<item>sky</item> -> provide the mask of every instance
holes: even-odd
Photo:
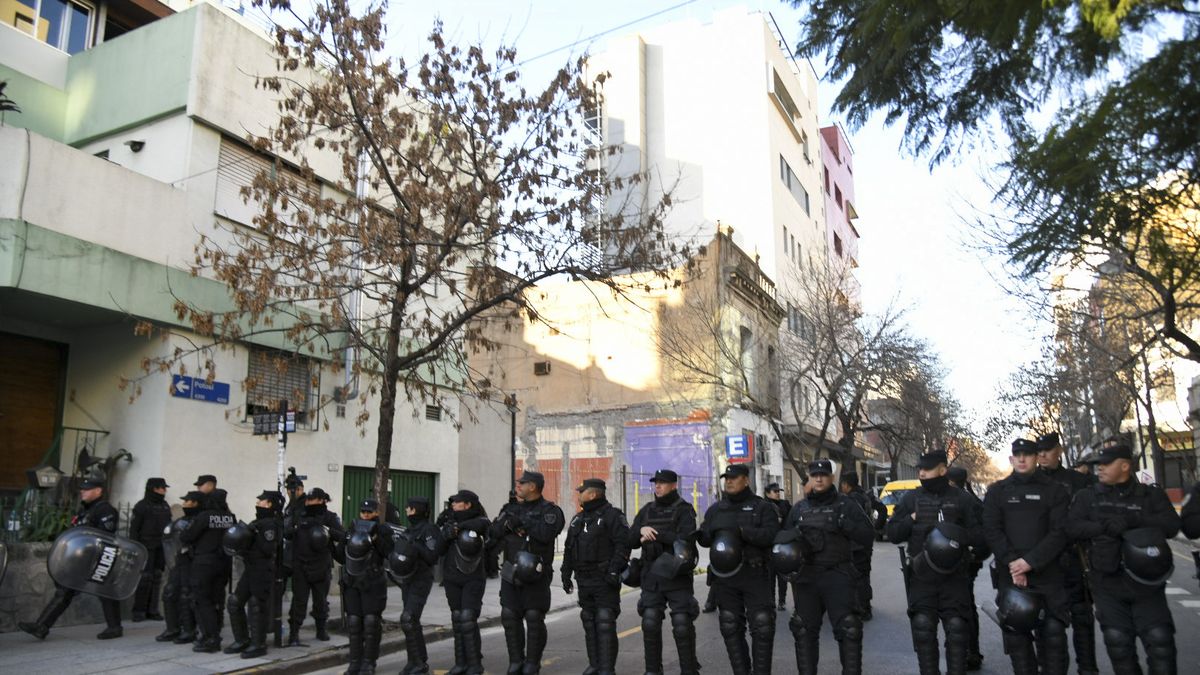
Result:
[[[972,237],[962,215],[991,208],[990,195],[979,174],[1001,156],[993,149],[958,158],[931,171],[926,159],[909,157],[900,149],[901,129],[874,120],[860,129],[847,129],[855,155],[857,227],[861,235],[859,277],[866,311],[878,311],[895,302],[906,308],[913,332],[929,341],[945,363],[949,388],[977,418],[986,418],[998,384],[1021,363],[1036,356],[1039,329],[1020,302],[1007,296],[995,279],[1003,276],[1000,260],[989,259],[967,243]],[[388,38],[408,59],[419,55],[430,26],[440,16],[451,39],[463,43],[481,41],[490,47],[502,40],[517,47],[519,61],[537,56],[522,69],[531,82],[547,79],[563,62],[588,50],[601,51],[608,39],[683,19],[709,20],[715,10],[736,6],[771,12],[787,40],[794,44],[799,32],[798,11],[782,2],[699,0],[608,0],[599,4],[556,0],[445,0],[424,3],[392,2]],[[819,94],[822,126],[843,121],[828,113],[838,85],[822,81]],[[822,64],[813,64],[819,77],[823,72]]]

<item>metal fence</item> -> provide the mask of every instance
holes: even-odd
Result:
[[[34,493],[15,497],[0,499],[0,522],[4,523],[3,540],[7,543],[28,543],[53,541],[61,532],[71,526],[72,519],[78,510],[79,504],[66,505],[41,498],[41,496]],[[119,514],[118,535],[128,536],[132,507],[129,502],[119,502],[114,505]]]

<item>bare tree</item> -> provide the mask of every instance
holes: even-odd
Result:
[[[304,16],[277,2],[295,28],[278,28],[274,41],[281,72],[258,77],[258,86],[280,93],[279,120],[268,133],[247,137],[254,149],[270,157],[295,157],[294,167],[276,159],[242,194],[263,206],[250,229],[223,222],[197,246],[194,273],[211,276],[230,287],[230,306],[221,310],[178,299],[176,311],[204,339],[193,352],[271,336],[289,353],[327,357],[335,367],[346,352],[364,404],[377,393],[375,494],[386,503],[396,406],[401,397],[418,403],[468,391],[493,399],[486,382],[472,378],[466,361],[470,350],[496,348],[472,320],[486,312],[502,311],[512,323],[540,320],[525,292],[551,277],[598,281],[620,294],[625,279],[651,285],[676,263],[674,247],[665,244],[660,221],[670,197],[648,205],[618,203],[644,175],[609,175],[597,168],[605,152],[582,127],[585,116],[598,105],[596,87],[583,78],[579,61],[562,68],[543,91],[527,91],[520,81],[514,49],[502,47],[489,56],[481,47],[448,45],[438,24],[429,34],[429,51],[414,64],[384,56],[384,2],[373,2],[360,12],[343,0],[323,0]],[[320,183],[313,165],[320,154],[334,157],[341,172],[333,183]],[[186,349],[145,366],[149,370],[181,370]],[[372,415],[364,409],[357,422],[364,426]],[[213,359],[206,359],[207,376],[213,377]],[[607,209],[594,208],[603,196]]]

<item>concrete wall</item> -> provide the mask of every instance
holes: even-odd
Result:
[[[52,543],[8,544],[8,566],[4,581],[0,586],[0,633],[16,631],[18,621],[35,621],[56,590],[45,566]],[[103,622],[103,615],[99,599],[91,595],[79,594],[55,624],[57,626],[70,626]],[[133,600],[127,600],[123,605],[127,612]]]

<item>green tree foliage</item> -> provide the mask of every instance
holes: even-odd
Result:
[[[1089,266],[1099,255],[1110,259],[1119,273],[1142,285],[1161,330],[1153,337],[1193,360],[1200,360],[1190,298],[1200,282],[1195,260],[1200,137],[1200,4],[1193,0],[999,0],[992,2],[901,0],[818,0],[806,4],[799,54],[829,59],[829,77],[844,82],[833,108],[857,126],[879,111],[888,123],[904,123],[906,148],[936,163],[950,159],[997,128],[1012,142],[995,199],[1008,213],[997,221],[1007,254],[1021,276],[1032,277],[1061,264]]]

